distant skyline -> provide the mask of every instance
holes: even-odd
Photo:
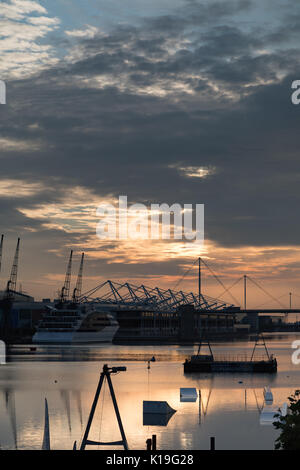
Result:
[[[38,298],[53,297],[63,283],[69,250],[74,249],[73,284],[76,277],[81,251],[86,252],[83,291],[109,279],[173,288],[198,256],[202,256],[228,287],[244,274],[252,276],[285,305],[289,305],[289,292],[293,292],[293,305],[300,306],[300,194],[299,128],[300,107],[291,103],[291,83],[300,78],[300,4],[289,0],[110,0],[45,0],[5,0],[0,3],[0,80],[5,80],[7,91],[6,105],[0,105],[0,189],[1,233],[5,234],[0,289],[4,288],[10,272],[17,236],[21,237],[19,280],[24,290]],[[97,216],[96,209],[100,203],[115,201],[121,195],[127,195],[129,203],[205,204],[205,244],[201,251],[193,244],[180,241],[101,241],[96,235]],[[223,289],[207,271],[203,280],[203,294],[218,297]],[[253,306],[268,303],[268,298],[253,288],[249,288],[248,305]],[[197,289],[197,270],[186,275],[179,287],[185,290]],[[244,290],[240,284],[232,292],[241,302]],[[232,297],[225,295],[224,300],[232,303]]]

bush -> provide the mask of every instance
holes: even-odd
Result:
[[[288,412],[286,416],[281,416],[280,414],[274,415],[279,418],[278,421],[274,422],[273,425],[276,429],[280,429],[281,433],[275,442],[275,450],[300,450],[300,390],[296,390],[288,399],[289,401]]]

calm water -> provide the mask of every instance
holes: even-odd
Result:
[[[48,399],[50,419],[51,445],[52,449],[71,449],[74,441],[80,442],[103,364],[127,366],[127,371],[112,376],[114,386],[128,442],[130,449],[145,449],[145,440],[153,434],[157,435],[158,449],[209,449],[209,436],[216,436],[216,449],[273,449],[277,433],[272,427],[260,425],[259,415],[263,402],[263,387],[270,384],[274,397],[274,404],[280,406],[295,389],[300,388],[300,366],[291,364],[291,342],[300,337],[294,334],[266,335],[270,351],[276,355],[279,367],[278,373],[273,375],[223,374],[201,374],[183,375],[182,360],[194,350],[188,346],[117,346],[111,345],[87,347],[38,347],[37,352],[30,352],[29,346],[16,348],[12,361],[0,367],[0,443],[2,449],[40,449],[43,435],[44,409],[44,397]],[[105,441],[119,440],[119,433],[108,391],[107,384],[96,411],[90,438]],[[166,400],[176,411],[166,426],[143,426],[142,400]],[[214,354],[250,354],[254,343],[237,342],[213,344]],[[199,413],[199,401],[192,403],[180,403],[179,387],[195,387],[201,391],[202,401],[201,413]],[[158,362],[151,363],[151,371],[147,370],[146,360],[154,354]]]

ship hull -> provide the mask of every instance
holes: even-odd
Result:
[[[113,338],[115,334],[118,329],[118,326],[108,326],[99,331],[77,331],[61,332],[41,331],[37,331],[32,338],[32,342],[36,344],[75,344],[98,343],[111,343]]]
[[[186,361],[184,364],[184,373],[203,372],[213,372],[211,373],[220,372],[234,372],[257,373],[277,373],[277,363],[275,359],[268,361],[218,361],[204,362],[200,361],[198,362]]]

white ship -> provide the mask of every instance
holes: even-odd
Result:
[[[83,269],[84,253],[82,253],[76,286],[73,292],[72,301],[69,300],[72,260],[73,250],[71,250],[66,273],[65,281],[62,288],[59,301],[54,306],[46,306],[45,312],[31,341],[38,344],[49,343],[55,344],[74,343],[92,343],[111,342],[119,326],[117,322],[112,315],[103,308],[80,303],[82,283],[82,273]]]
[[[81,343],[92,343],[111,342],[118,328],[118,323],[110,313],[103,311],[94,309],[90,310],[84,305],[68,303],[54,307],[47,306],[45,313],[38,326],[36,333],[33,335],[32,342],[40,344],[46,343],[50,344]]]

